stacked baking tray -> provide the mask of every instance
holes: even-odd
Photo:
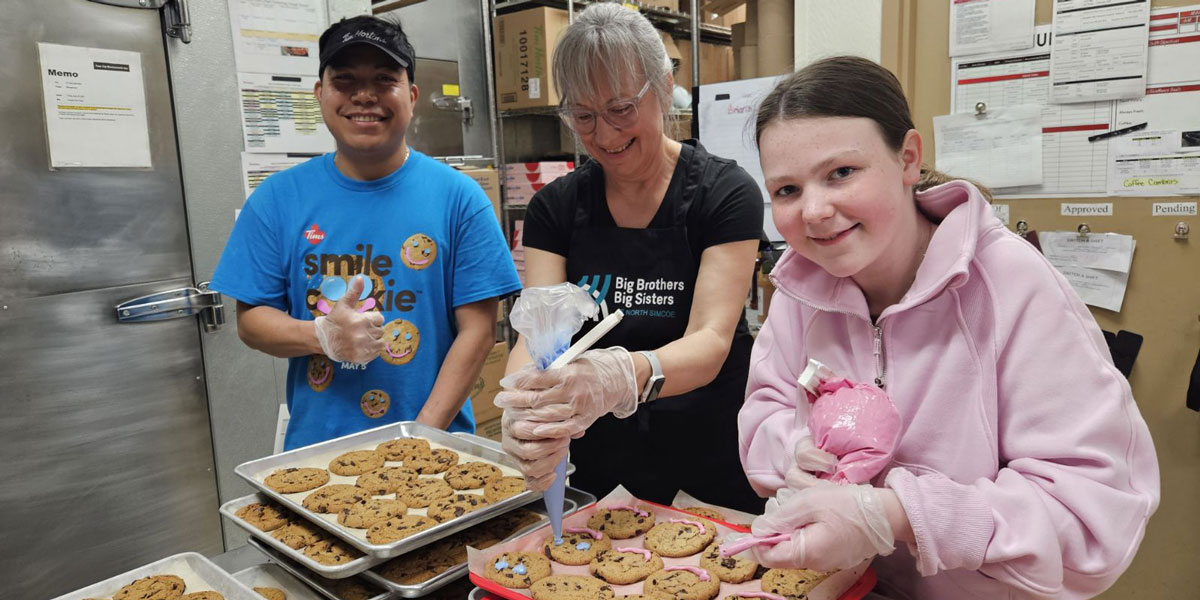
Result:
[[[181,579],[186,587],[181,593],[190,593],[204,591],[214,591],[219,593],[227,600],[262,600],[262,597],[198,553],[182,553],[161,559],[155,562],[70,593],[60,596],[54,600],[86,600],[92,598],[109,598],[126,586],[146,577],[169,575]]]

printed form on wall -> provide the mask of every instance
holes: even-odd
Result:
[[[1025,49],[1031,47],[1035,20],[1035,0],[953,0],[951,6],[949,42],[950,44],[950,57],[984,53]]]
[[[147,168],[152,167],[147,120],[147,112],[140,54],[136,52],[38,43],[48,143],[51,167],[122,167]]]
[[[318,67],[318,38],[326,26],[327,18],[323,0],[229,0],[228,5],[234,45],[236,66],[239,73],[265,73],[316,76]]]
[[[1054,0],[1053,32],[1054,38],[1051,53],[1051,103],[1067,103],[1108,100],[1141,97],[1145,92],[1150,0]]]
[[[246,152],[287,153],[323,153],[334,150],[335,143],[323,120],[318,102],[312,93],[317,77],[239,73],[240,106],[243,124],[244,148]]]
[[[1200,146],[1200,52],[1200,4],[1191,6],[1154,9],[1151,14],[1148,53],[1147,85],[1144,98],[1117,101],[1115,129],[1147,122],[1149,130],[1177,129],[1184,131],[1195,131],[1196,146]]]
[[[1013,107],[992,109],[982,114],[956,114],[934,117],[936,160],[937,169],[949,174],[973,179],[990,188],[1040,184],[1042,180],[1042,114],[1038,105],[1018,105]]]
[[[1119,312],[1122,305],[1136,243],[1131,236],[1113,233],[1101,233],[1082,236],[1074,232],[1039,232],[1039,242],[1044,255],[1064,276],[1086,304],[1097,307]]]

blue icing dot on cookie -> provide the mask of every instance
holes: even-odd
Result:
[[[554,545],[559,546],[561,546],[564,542],[565,541],[561,538],[556,538],[554,541]]]
[[[527,569],[524,564],[519,564],[514,566],[512,570],[514,574],[519,575],[523,575],[527,574]]]
[[[508,567],[509,565],[506,561],[500,560],[495,563],[494,567],[496,571],[500,571]]]
[[[578,550],[583,551],[590,549],[590,543],[586,542],[581,542],[577,544],[576,544],[575,548]]]

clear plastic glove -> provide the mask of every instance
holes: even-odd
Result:
[[[772,546],[762,545],[747,550],[748,558],[772,568],[803,568],[824,571],[849,568],[875,555],[889,555],[894,549],[894,537],[879,490],[869,485],[846,485],[824,483],[790,495],[784,500],[768,503],[766,512],[752,522],[752,534],[757,537],[767,537],[779,534],[790,534],[790,539]]]
[[[570,442],[570,437],[554,438],[543,438],[535,435],[532,430],[542,423],[528,420],[528,411],[520,409],[506,409],[502,416],[502,446],[505,452],[516,459],[518,468],[525,477],[527,487],[535,491],[545,491],[555,479],[554,467],[567,455]],[[504,394],[512,392],[502,392],[497,396],[497,400]]]
[[[508,411],[516,408],[521,412],[512,423],[521,423],[524,430],[513,432],[515,439],[565,439],[579,436],[598,418],[610,412],[622,419],[634,413],[637,407],[637,386],[632,356],[622,347],[585,351],[579,358],[564,367],[543,371],[529,365],[503,379],[500,383],[507,391],[497,395],[494,404]]]
[[[317,317],[315,321],[316,336],[325,355],[334,361],[361,364],[367,363],[379,356],[384,347],[383,336],[383,314],[377,311],[357,312],[358,302],[364,286],[364,276],[358,275],[351,279],[342,297],[337,301],[329,315]]]
[[[838,463],[838,457],[817,447],[811,435],[805,435],[796,442],[793,452],[796,467],[804,471],[812,472],[833,473]]]

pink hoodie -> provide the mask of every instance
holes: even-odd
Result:
[[[835,278],[789,249],[770,275],[778,290],[769,316],[754,345],[746,402],[739,415],[741,458],[749,480],[762,496],[782,488],[796,439],[805,434],[808,406],[795,381],[811,355],[850,380],[882,380],[901,416],[902,432],[892,461],[873,482],[896,491],[918,540],[874,561],[884,594],[924,600],[975,598],[1087,598],[1108,588],[1131,562],[1159,500],[1159,472],[1151,438],[1125,379],[1113,365],[1098,325],[1069,285],[1033,247],[1004,228],[975,187],[957,180],[918,194],[919,209],[940,223],[908,293],[871,323],[864,295],[850,278]]]

